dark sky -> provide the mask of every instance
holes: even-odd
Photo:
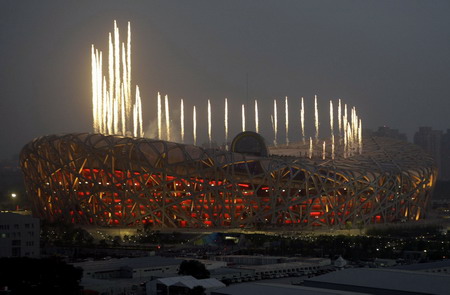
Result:
[[[399,129],[411,136],[418,127],[426,125],[439,129],[450,129],[450,1],[401,0],[393,1],[317,1],[114,1],[3,1],[0,6],[0,160],[19,153],[23,145],[41,135],[74,132],[88,132],[92,131],[90,57],[91,44],[106,51],[108,32],[112,31],[114,18],[118,21],[121,32],[125,31],[127,20],[132,22],[132,84],[140,85],[146,126],[155,118],[156,91],[169,94],[172,106],[183,97],[189,113],[194,103],[199,107],[200,142],[206,140],[206,100],[211,98],[213,110],[213,138],[219,142],[223,140],[223,99],[228,96],[233,117],[230,136],[240,130],[240,105],[247,102],[247,75],[250,103],[254,97],[259,99],[263,134],[270,139],[270,115],[273,99],[278,98],[280,110],[285,95],[290,99],[291,132],[298,134],[298,100],[303,95],[307,104],[307,121],[312,122],[313,95],[318,94],[323,126],[328,118],[326,107],[330,99],[341,98],[357,108],[365,127],[375,128],[384,125]],[[188,113],[185,120],[192,120]],[[252,129],[253,123],[249,121],[248,126]]]

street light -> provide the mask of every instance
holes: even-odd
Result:
[[[11,193],[12,205],[14,209],[12,210],[19,210],[19,207],[17,203],[18,199],[17,196],[19,196],[15,193]]]

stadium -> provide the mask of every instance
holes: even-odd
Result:
[[[384,223],[422,219],[424,216],[437,173],[432,159],[417,146],[393,139],[377,137],[364,138],[362,145],[364,152],[347,157],[322,157],[321,151],[308,155],[308,145],[303,143],[268,148],[260,134],[250,131],[237,134],[229,149],[207,148],[155,139],[86,133],[44,136],[34,140],[23,148],[20,158],[28,193],[32,201],[33,213],[38,217],[52,221],[66,221],[82,225],[133,227],[148,225],[158,228],[261,228],[288,227],[299,228],[361,226],[376,223]]]

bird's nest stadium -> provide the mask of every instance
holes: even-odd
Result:
[[[160,140],[83,133],[79,134],[53,135],[37,138],[23,148],[20,161],[35,216],[52,221],[62,220],[82,225],[109,226],[141,226],[146,224],[161,228],[239,228],[288,226],[301,228],[324,227],[339,227],[420,219],[424,217],[427,203],[433,188],[437,173],[432,159],[419,148],[414,145],[392,139],[375,137],[363,139],[364,153],[346,158],[326,159],[302,156],[308,148],[301,144],[267,149],[262,138],[257,133],[245,132],[236,136],[229,150],[211,149]]]

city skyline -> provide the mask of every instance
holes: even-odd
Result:
[[[188,103],[200,105],[201,122],[205,122],[206,103],[209,98],[217,109],[226,97],[236,110],[243,104],[251,105],[255,97],[260,105],[271,104],[274,98],[282,102],[286,95],[292,102],[304,97],[310,100],[317,94],[319,98],[319,109],[326,110],[328,102],[340,98],[357,107],[366,127],[374,129],[378,126],[387,125],[407,133],[409,140],[420,125],[443,130],[450,128],[448,115],[450,86],[448,82],[450,59],[447,53],[450,46],[447,13],[450,9],[450,5],[442,0],[428,3],[406,1],[397,3],[382,2],[369,4],[352,1],[335,3],[331,1],[276,4],[272,2],[219,3],[197,2],[190,4],[179,2],[170,3],[138,2],[128,5],[116,2],[65,4],[46,0],[43,4],[7,2],[1,13],[0,39],[3,45],[0,54],[4,57],[0,62],[1,125],[10,127],[0,129],[0,135],[8,141],[0,149],[0,159],[10,158],[12,154],[18,154],[23,145],[36,137],[48,134],[78,132],[92,132],[90,65],[90,49],[92,44],[107,44],[106,34],[115,18],[124,29],[128,19],[133,24],[133,85],[140,84],[143,110],[148,126],[153,115],[158,90],[176,101],[182,98]],[[231,138],[240,131],[240,117],[236,115],[232,120]],[[206,129],[199,132],[199,143],[208,142]],[[219,124],[213,134],[223,133]],[[268,143],[271,138],[264,134]],[[268,126],[271,122],[260,122]]]

